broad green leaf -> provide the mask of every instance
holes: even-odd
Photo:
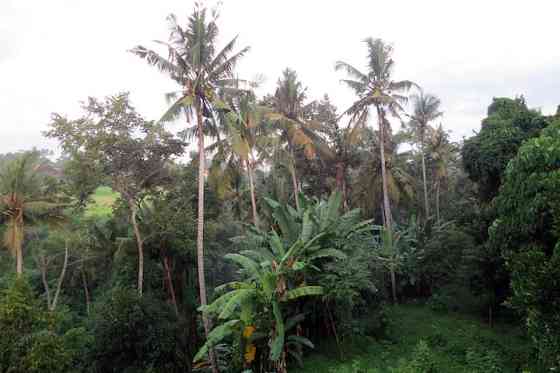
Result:
[[[285,330],[288,331],[299,323],[303,322],[304,318],[305,320],[305,315],[304,313],[300,313],[300,314],[295,315],[287,319],[285,323]]]
[[[260,273],[259,265],[253,260],[245,256],[238,254],[228,254],[224,256],[224,257],[238,264],[242,267],[252,275],[257,277]]]
[[[285,333],[283,317],[280,310],[280,305],[277,301],[273,301],[272,304],[273,312],[275,319],[275,335],[271,343],[270,350],[270,359],[273,361],[277,361],[280,357],[284,347],[284,343]]]
[[[322,249],[314,253],[307,258],[311,261],[319,258],[332,257],[343,260],[347,258],[346,254],[340,250],[332,248],[328,248],[326,249]]]
[[[197,353],[193,359],[194,363],[200,360],[208,353],[210,347],[215,345],[222,340],[232,334],[234,326],[240,322],[240,320],[231,320],[218,326],[211,331],[208,335],[207,340]]]
[[[231,292],[234,293],[223,307],[221,313],[218,315],[219,319],[226,319],[230,317],[236,308],[241,306],[242,303],[255,295],[256,289],[238,289]]]
[[[297,288],[287,291],[286,296],[287,294],[287,299],[290,300],[296,299],[305,296],[316,296],[324,294],[324,290],[322,286],[302,286]]]
[[[309,339],[302,336],[295,335],[291,335],[286,338],[287,343],[288,342],[294,342],[301,345],[304,345],[312,349],[314,349],[315,346],[314,345]]]
[[[304,214],[303,219],[301,235],[301,240],[304,242],[308,241],[311,237],[311,236],[313,229],[313,224],[310,218],[310,212],[308,209]]]
[[[280,238],[275,230],[273,230],[269,240],[270,245],[275,255],[280,256],[280,257],[284,255],[285,251],[284,246]]]

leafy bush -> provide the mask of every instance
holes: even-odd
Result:
[[[497,353],[494,350],[478,351],[472,348],[467,350],[466,357],[467,365],[470,372],[475,373],[503,373],[503,364]]]
[[[14,281],[11,287],[6,290],[0,300],[0,329],[2,333],[0,340],[0,372],[21,373],[27,372],[38,373],[58,373],[69,372],[75,355],[73,350],[67,348],[65,336],[56,334],[56,317],[41,307],[27,282],[20,278]]]
[[[486,303],[485,297],[477,296],[465,285],[452,283],[446,286],[443,286],[436,290],[428,300],[427,305],[433,310],[437,312],[473,312],[475,313],[481,310]]]
[[[513,293],[509,304],[525,317],[528,331],[533,340],[540,359],[548,368],[560,369],[560,232],[558,228],[560,220],[560,123],[559,120],[542,131],[541,136],[526,142],[519,150],[517,157],[512,160],[507,167],[504,184],[496,201],[499,217],[490,229],[491,245],[501,252],[511,273],[511,286]]]
[[[90,361],[98,372],[142,372],[148,369],[153,369],[157,371],[181,372],[189,368],[189,360],[182,358],[183,352],[177,349],[181,344],[179,340],[179,325],[169,307],[164,303],[146,294],[140,298],[133,289],[116,288],[110,291],[102,301],[94,308],[91,326],[93,337],[93,341],[90,353]]]
[[[396,367],[389,368],[390,373],[434,373],[438,371],[436,365],[433,355],[433,352],[424,340],[420,340],[417,344],[410,360],[401,359]]]

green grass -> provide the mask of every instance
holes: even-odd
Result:
[[[493,328],[475,318],[457,314],[444,314],[436,313],[427,307],[420,305],[401,305],[388,308],[391,321],[387,339],[379,340],[369,337],[348,338],[343,344],[343,359],[339,359],[339,353],[332,341],[324,342],[309,356],[304,361],[304,368],[292,371],[301,373],[338,372],[366,373],[368,368],[380,372],[390,372],[392,367],[402,366],[403,360],[410,361],[413,357],[414,351],[420,340],[424,340],[430,348],[430,358],[435,366],[435,372],[473,372],[478,371],[469,366],[466,358],[468,349],[483,353],[493,350],[503,366],[504,372],[517,372],[526,367],[529,359],[530,344],[517,327],[505,324],[497,325]],[[352,365],[359,366],[360,370],[352,369]]]
[[[85,216],[93,217],[104,217],[112,215],[112,208],[114,203],[120,195],[115,192],[109,187],[103,186],[98,187],[92,197],[92,201],[86,208]]]

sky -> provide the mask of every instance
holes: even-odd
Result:
[[[283,69],[289,67],[296,70],[300,79],[308,89],[308,97],[315,100],[327,93],[341,112],[354,100],[353,93],[340,83],[344,72],[334,72],[334,63],[341,59],[365,70],[366,49],[363,39],[369,37],[382,38],[394,46],[395,80],[409,79],[441,98],[444,115],[441,122],[456,141],[478,130],[492,97],[524,95],[530,107],[539,108],[545,114],[553,113],[560,102],[560,52],[557,23],[560,12],[560,1],[550,0],[421,1],[293,0],[223,0],[221,10],[221,45],[239,33],[238,46],[250,46],[251,50],[238,66],[238,76],[250,79],[259,74],[266,78],[258,94],[271,93]],[[174,90],[176,86],[166,77],[126,50],[139,44],[155,47],[151,40],[166,40],[168,35],[166,16],[173,12],[183,21],[193,8],[192,0],[0,0],[0,153],[36,148],[57,150],[57,143],[42,137],[54,112],[74,117],[80,115],[80,102],[90,96],[101,97],[128,90],[136,109],[148,119],[158,119],[166,108],[164,93]],[[171,129],[181,128],[176,123]]]

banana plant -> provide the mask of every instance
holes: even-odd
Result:
[[[318,260],[327,258],[344,260],[346,256],[342,251],[330,245],[335,234],[349,234],[365,227],[369,222],[351,225],[346,223],[355,215],[355,210],[340,216],[341,194],[336,192],[328,201],[313,201],[300,194],[300,210],[270,199],[265,199],[271,209],[274,222],[272,230],[268,232],[251,229],[244,237],[239,237],[233,240],[245,246],[245,250],[225,256],[240,267],[241,280],[224,284],[215,290],[221,294],[210,306],[200,308],[207,315],[218,317],[219,325],[210,333],[206,342],[195,357],[195,361],[202,359],[211,347],[229,337],[236,336],[243,355],[244,368],[250,367],[257,353],[279,372],[285,372],[287,356],[291,355],[297,360],[301,360],[301,346],[314,347],[309,339],[290,331],[304,320],[304,315],[295,311],[293,304],[298,298],[324,295],[324,288],[318,284],[308,284],[305,276],[308,271],[319,271]]]
[[[375,258],[389,271],[391,277],[392,297],[394,302],[397,303],[397,295],[396,272],[402,267],[404,262],[411,256],[419,254],[415,249],[416,239],[415,225],[412,220],[407,228],[403,229],[396,228],[393,232],[382,226],[376,226],[373,228],[380,233],[375,240],[376,254]]]

